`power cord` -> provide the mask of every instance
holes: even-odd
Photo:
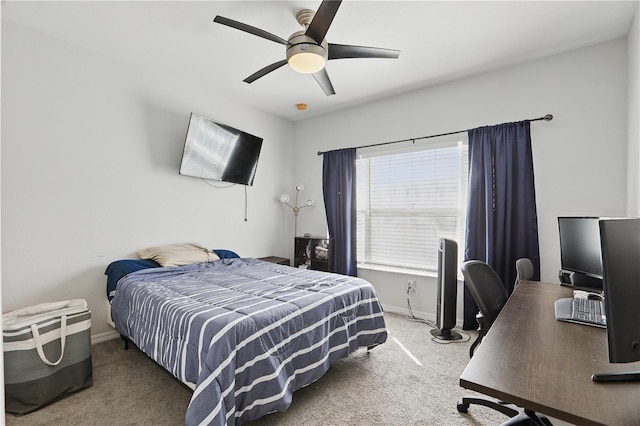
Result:
[[[413,312],[412,306],[411,305],[410,288],[408,285],[407,290],[407,307],[409,314],[406,318],[413,321],[420,322],[421,322],[427,325],[433,329],[437,327],[436,326],[435,323],[426,319],[420,318],[415,316]]]
[[[244,185],[244,221],[247,222],[248,220],[248,204],[247,185]],[[228,185],[223,185],[221,186],[213,184],[208,180],[203,178],[200,178],[203,182],[212,187],[219,189],[223,189],[230,188],[237,185],[235,183],[231,183]]]
[[[432,321],[422,318],[416,317],[413,312],[411,304],[410,288],[408,285],[407,290],[407,307],[409,314],[406,318],[412,321],[420,322],[426,324],[432,329],[436,329],[437,325]],[[441,344],[460,343],[468,342],[472,336],[470,334],[462,330],[455,330],[459,333],[465,338],[457,340],[441,340],[431,336],[431,341],[437,343]]]
[[[212,187],[214,187],[220,189],[224,189],[232,187],[236,185],[235,183],[231,183],[227,185],[224,185],[220,186],[212,183],[208,180],[204,178],[200,178],[203,182]]]

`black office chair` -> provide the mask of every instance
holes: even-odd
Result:
[[[533,277],[534,269],[532,261],[528,258],[521,258],[516,261],[516,279],[514,285],[514,289],[518,285],[520,281],[529,280]]]
[[[507,292],[500,278],[494,270],[484,262],[475,260],[471,260],[463,263],[461,268],[465,281],[466,286],[479,309],[476,318],[478,325],[478,336],[472,344],[470,350],[470,357],[472,357],[475,349],[481,341],[497,317],[508,298]]]
[[[465,280],[465,284],[480,311],[476,316],[478,323],[478,336],[471,346],[470,357],[472,357],[476,346],[480,343],[504,306],[508,299],[508,294],[498,274],[486,263],[476,260],[472,260],[463,263],[461,269]],[[457,404],[458,411],[465,414],[471,404],[482,405],[496,410],[512,418],[502,425],[553,425],[545,416],[539,416],[533,411],[519,408],[514,405],[480,396],[464,397]]]

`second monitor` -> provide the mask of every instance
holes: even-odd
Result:
[[[560,240],[561,262],[561,269],[559,273],[560,283],[593,291],[601,291],[603,287],[603,273],[601,255],[600,234],[599,223],[600,217],[558,217],[558,223]]]

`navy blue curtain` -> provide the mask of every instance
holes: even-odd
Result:
[[[339,273],[353,276],[357,275],[356,211],[356,181],[355,177],[356,157],[356,148],[348,148],[323,153],[323,192],[329,233],[329,237],[334,239],[334,246],[332,259],[333,271]]]
[[[509,294],[511,294],[516,276],[515,265],[516,260],[522,257],[530,257],[534,266],[534,280],[540,280],[540,261],[533,164],[529,121],[524,121],[468,130],[469,148],[469,179],[465,251],[464,260],[481,260],[493,267],[501,278]],[[472,329],[477,327],[475,315],[479,311],[465,285],[464,292],[464,314],[463,329]]]

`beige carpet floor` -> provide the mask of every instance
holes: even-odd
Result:
[[[343,425],[496,425],[507,420],[506,416],[485,407],[472,406],[467,414],[458,413],[455,402],[461,397],[470,393],[458,385],[458,379],[468,361],[469,337],[466,333],[462,342],[445,344],[436,342],[432,339],[429,326],[401,315],[385,313],[390,338],[387,342],[369,351],[362,349],[336,363],[320,380],[296,392],[291,406],[286,412],[272,414],[246,424],[250,426],[274,425],[281,426]],[[179,425],[184,423],[184,414],[191,395],[190,391],[135,348],[125,351],[121,340],[117,339],[93,345],[92,350],[94,386],[32,413],[18,417],[6,412],[6,422],[8,426],[37,425]]]

